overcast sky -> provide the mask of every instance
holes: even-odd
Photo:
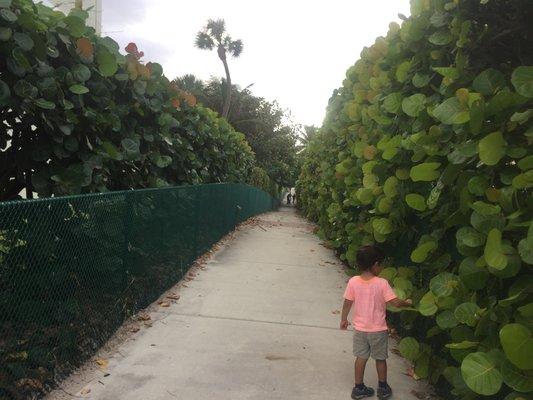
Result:
[[[223,67],[215,52],[202,51],[194,47],[195,36],[209,18],[224,18],[231,37],[243,39],[245,49],[239,59],[229,59],[232,81],[242,87],[253,83],[252,91],[259,96],[278,101],[281,106],[291,110],[294,122],[320,125],[324,117],[327,102],[333,90],[341,85],[346,71],[358,58],[363,47],[372,44],[376,37],[386,34],[390,21],[399,21],[398,13],[409,14],[409,0],[271,0],[267,1],[247,0],[203,0],[189,1],[167,0],[102,0],[103,35],[111,36],[121,44],[122,48],[131,41],[136,42],[140,50],[145,51],[145,61],[156,61],[162,64],[169,79],[188,73],[205,79],[211,76],[224,76]]]

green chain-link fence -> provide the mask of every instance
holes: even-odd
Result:
[[[179,280],[194,260],[239,223],[252,216],[275,208],[278,202],[260,189],[240,184],[214,184],[128,191],[0,203],[0,399],[30,398],[50,387],[105,342],[127,317],[154,301],[161,293]]]

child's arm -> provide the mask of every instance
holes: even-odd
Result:
[[[402,300],[396,297],[396,298],[393,299],[387,302],[387,304],[389,304],[393,306],[394,307],[399,308],[408,307],[412,305],[412,300],[408,299],[406,300]]]
[[[351,300],[345,299],[343,305],[341,317],[340,328],[342,330],[346,330],[348,327],[348,315],[353,303],[353,301]]]

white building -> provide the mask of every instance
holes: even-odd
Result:
[[[102,27],[102,0],[51,0],[52,5],[66,14],[67,14],[74,8],[80,8],[84,10],[89,10],[89,17],[86,24],[95,28],[97,34],[100,35]]]

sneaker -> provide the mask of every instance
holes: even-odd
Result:
[[[374,395],[374,389],[365,386],[361,389],[360,389],[355,386],[352,391],[351,398],[355,400],[357,399],[361,399],[366,397],[370,397]]]
[[[392,390],[388,383],[386,387],[378,387],[377,391],[377,395],[379,399],[386,399],[392,396]]]

